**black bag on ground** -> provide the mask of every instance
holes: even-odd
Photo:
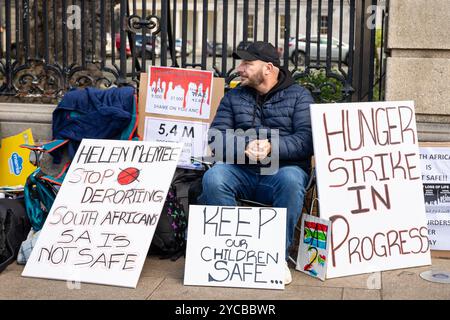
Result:
[[[23,200],[15,199],[0,199],[0,273],[11,263],[17,258],[18,252],[22,243],[26,239],[31,227],[31,225],[27,216],[25,206]]]
[[[188,201],[190,205],[195,205],[199,204],[198,198],[202,193],[203,188],[202,185],[202,181],[201,176],[200,178],[192,182],[190,186],[189,185],[188,196]]]
[[[161,259],[165,259],[170,258],[173,262],[185,254],[186,246],[186,239],[188,219],[188,212],[183,205],[186,199],[182,197],[177,197],[177,187],[183,197],[183,191],[193,184],[200,182],[205,171],[177,168],[167,195],[151,245],[149,250],[149,254],[154,254],[159,255]],[[186,205],[194,204],[188,201]]]
[[[161,259],[165,259],[169,258],[174,261],[185,254],[186,242],[187,216],[185,211],[176,194],[176,189],[172,184],[168,192],[152,241],[150,248],[149,253],[159,255]]]

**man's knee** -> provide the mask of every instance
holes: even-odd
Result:
[[[210,169],[206,171],[202,179],[203,189],[204,190],[214,190],[223,186],[226,184],[226,180],[227,172],[229,172],[227,165],[223,165],[219,164],[221,165],[216,165],[214,166]]]
[[[299,191],[304,192],[308,181],[308,174],[303,170],[299,167],[293,166],[286,167],[282,167],[277,174],[277,177],[282,185],[290,190],[294,191]]]

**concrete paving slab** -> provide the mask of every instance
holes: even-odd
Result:
[[[312,277],[300,271],[296,270],[290,267],[294,285],[300,285],[320,287],[331,287],[338,288],[343,287],[350,288],[369,289],[368,283],[369,283],[373,274],[374,273],[343,277],[330,279],[326,279],[326,281],[322,281],[318,279]]]
[[[136,289],[132,289],[119,287],[81,283],[80,284],[63,281],[22,277],[23,266],[11,265],[12,268],[8,268],[0,274],[0,299],[9,300],[20,300],[24,299],[37,300],[57,299],[66,300],[94,300],[98,299],[119,300],[143,300],[149,297],[165,278],[158,277],[141,277],[139,281]]]
[[[358,289],[352,288],[343,288],[343,300],[381,300],[381,290]]]
[[[351,288],[370,289],[370,278],[372,274],[357,275],[333,279],[328,279],[324,282],[320,281],[292,268],[292,265],[290,268],[293,279],[293,284],[295,285],[319,287],[330,287],[339,288],[346,287]],[[184,279],[184,271],[185,259],[182,257],[176,261],[164,260],[159,259],[157,256],[149,256],[143,268],[142,276],[148,276],[180,279]]]
[[[185,299],[226,300],[290,300],[341,299],[349,300],[358,299],[450,299],[450,285],[433,283],[423,280],[420,276],[421,272],[436,269],[450,272],[450,259],[433,259],[433,265],[416,268],[402,269],[382,272],[374,287],[370,279],[375,274],[368,274],[332,279],[328,279],[324,282],[292,269],[293,282],[283,290],[272,290],[195,286],[183,286],[185,259],[181,258],[176,261],[161,260],[156,256],[149,256],[145,264],[137,288],[133,289],[81,283],[81,287],[77,290],[77,284],[61,281],[20,277],[24,267],[15,263],[8,266],[0,275],[0,299],[141,299],[150,299],[157,300],[166,299],[181,300]]]
[[[7,266],[7,267],[4,272],[0,274],[0,275],[6,272],[10,271],[19,270],[23,270],[24,266],[25,265],[20,265],[15,262],[14,262]]]
[[[171,261],[170,259],[160,259],[156,256],[149,256],[146,261],[142,270],[141,277],[158,277],[165,278],[184,279],[184,273],[185,259],[182,257],[175,261]]]
[[[152,300],[167,300],[171,299],[176,300],[255,300],[321,300],[342,300],[343,288],[323,288],[304,286],[300,286],[293,284],[286,286],[284,290],[253,289],[243,288],[205,287],[207,286],[184,286],[182,279],[165,279],[160,286],[149,298]]]
[[[432,266],[428,266],[387,271],[382,273],[382,299],[388,300],[391,299],[398,299],[435,300],[450,299],[450,284],[433,283],[425,280],[420,277],[420,273],[430,270],[436,269],[450,272],[450,260],[446,259],[432,259]]]

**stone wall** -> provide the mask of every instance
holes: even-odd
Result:
[[[414,100],[415,104],[419,137],[420,141],[450,141],[450,38],[449,34],[450,26],[450,0],[391,0],[389,8],[387,44],[391,56],[387,58],[386,73],[386,100]]]
[[[17,134],[29,128],[32,128],[33,135],[35,142],[49,140],[52,138],[51,126],[52,120],[52,113],[56,106],[52,104],[31,104],[9,103],[0,103],[0,139]]]

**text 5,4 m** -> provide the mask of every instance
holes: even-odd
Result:
[[[158,132],[159,135],[166,136],[170,136],[168,135],[174,136],[178,136],[180,132],[182,130],[181,137],[191,138],[189,137],[195,138],[194,127],[186,126],[180,126],[180,131],[178,131],[178,125],[173,125],[170,129],[165,127],[166,125],[165,123],[161,123]]]

